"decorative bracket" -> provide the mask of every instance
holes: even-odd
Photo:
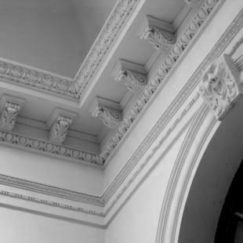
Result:
[[[50,118],[47,124],[50,130],[49,133],[49,139],[52,143],[61,144],[65,141],[68,131],[72,123],[73,119],[76,115],[76,113],[75,113],[60,109],[56,109],[53,114]]]
[[[0,104],[1,109],[0,124],[0,129],[7,131],[9,131],[13,130],[14,127],[18,116],[22,106],[24,102],[24,99],[19,98],[8,95],[6,95],[6,94],[2,96]]]
[[[226,114],[235,102],[238,97],[243,93],[243,87],[240,81],[240,73],[234,63],[232,59],[229,55],[223,55],[220,59],[213,63],[205,73],[203,76],[201,84],[199,90],[201,96],[208,105],[213,111],[215,115],[218,120],[222,120]]]
[[[176,43],[176,36],[174,27],[170,24],[159,19],[155,18],[151,16],[146,16],[145,22],[142,29],[141,33],[139,34],[140,38],[147,41],[153,45],[155,49],[161,49],[165,46],[170,46]]]
[[[100,97],[96,97],[91,107],[91,113],[93,117],[96,117],[100,119],[103,123],[106,126],[113,129],[117,128],[122,120],[122,110],[119,104],[106,99]]]
[[[119,60],[114,70],[113,71],[113,77],[114,75],[116,81],[124,83],[124,84],[130,91],[135,92],[144,88],[144,87],[147,83],[147,73],[144,67],[144,66],[127,61],[123,60]]]

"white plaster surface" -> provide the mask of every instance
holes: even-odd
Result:
[[[14,242],[23,243],[68,243],[78,243],[82,242],[89,243],[104,243],[104,231],[101,229],[92,228],[87,226],[77,224],[44,217],[7,209],[1,207],[0,212],[0,241],[6,243],[16,243]]]

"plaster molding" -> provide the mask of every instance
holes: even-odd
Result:
[[[173,26],[172,25],[154,17],[150,16],[146,16],[145,21],[144,25],[143,23],[143,28],[140,34],[139,35],[140,39],[145,40],[152,44],[155,49],[161,49],[165,46],[170,46],[176,43],[176,32]]]
[[[53,186],[36,182],[20,178],[17,178],[12,176],[0,174],[0,185],[4,185],[9,187],[16,188],[23,190],[37,193],[45,195],[54,197],[55,198],[66,199],[72,202],[78,202],[87,204],[95,206],[102,207],[104,206],[104,203],[100,197],[88,194],[70,190]]]
[[[168,138],[178,126],[197,102],[199,98],[199,94],[195,94],[190,100],[190,101],[183,109],[178,115],[174,122],[167,128],[165,133],[153,148],[143,163],[142,163],[137,167],[139,162],[148,150],[153,145],[155,140],[164,129],[157,127],[157,134],[153,133],[153,139],[151,136],[152,132],[155,132],[155,125],[149,135],[145,139],[144,143],[141,144],[136,151],[132,156],[128,162],[123,168],[115,180],[118,179],[118,184],[114,185],[114,180],[112,183],[113,185],[103,194],[105,205],[109,205],[105,211],[105,216],[111,211],[127,190],[131,186],[147,165],[152,157],[161,147]],[[187,121],[186,124],[178,133],[179,136],[183,130],[184,131],[189,124],[191,120],[190,118],[188,123]],[[168,151],[171,145],[168,145],[165,149],[161,156],[162,158]],[[142,178],[138,185],[140,186],[142,181],[146,178],[151,171],[151,169],[144,178]],[[127,179],[133,170],[133,175],[128,181]],[[155,163],[152,168],[154,168],[161,159]],[[176,140],[174,138],[172,145]],[[112,196],[117,193],[115,197]],[[131,160],[133,163],[132,165]]]
[[[65,140],[69,129],[72,123],[73,119],[76,115],[76,113],[74,113],[61,109],[56,109],[52,114],[52,115],[47,123],[50,128],[49,135],[49,139],[52,143],[61,145]]]
[[[177,61],[185,52],[189,44],[201,27],[208,19],[211,14],[224,0],[205,0],[201,5],[198,11],[192,18],[190,23],[186,27],[183,33],[178,38],[176,43],[174,44],[165,60],[162,62],[154,76],[148,81],[148,83],[141,93],[139,97],[123,119],[123,120],[114,124],[114,126],[119,125],[113,135],[109,138],[103,147],[100,154],[93,154],[80,151],[75,148],[71,148],[58,145],[45,141],[40,141],[36,139],[9,133],[5,133],[0,136],[2,136],[1,143],[16,146],[20,148],[26,148],[38,152],[42,152],[48,155],[52,155],[73,161],[84,162],[101,166],[104,163],[108,163],[110,155],[114,152],[125,136],[134,122],[139,116],[146,106],[147,103],[154,97],[154,93],[162,86],[165,84],[165,80]],[[120,19],[115,20],[114,18],[120,14],[132,14],[136,7],[142,0],[122,0],[116,4],[115,9],[120,9],[115,15],[114,11],[109,20],[115,23],[120,23],[120,29],[125,23],[121,24],[121,21],[127,19],[125,15]],[[108,38],[108,28],[111,32],[112,25],[108,27],[106,26],[107,30],[106,35],[101,34],[102,38]],[[84,71],[79,74],[87,80],[89,76],[85,75]],[[7,75],[12,75],[12,71],[6,71]],[[90,62],[91,68],[98,68],[98,66],[92,66]],[[110,43],[108,40],[107,44],[110,49]],[[114,33],[117,31],[117,35],[119,31],[116,29]],[[96,61],[101,59],[97,57]],[[97,39],[101,40],[101,36]],[[19,142],[19,140],[23,141],[25,142]],[[45,74],[44,77],[49,75]]]
[[[35,89],[42,92],[49,92],[58,95],[67,96],[67,98],[73,98],[73,90],[70,88],[73,83],[72,79],[38,69],[33,67],[23,65],[18,63],[5,60],[1,58],[0,63],[0,81],[10,83],[17,85],[26,87],[31,89]]]
[[[91,112],[92,116],[100,119],[103,123],[103,124],[109,128],[115,129],[118,127],[122,120],[122,111],[120,106],[118,103],[107,100],[100,97],[96,97],[91,107]]]
[[[134,93],[144,88],[147,83],[147,73],[143,65],[133,63],[123,60],[119,60],[114,70],[113,71],[113,75],[116,81],[123,83],[127,88],[129,90]]]
[[[103,164],[103,160],[96,154],[85,152],[75,148],[71,148],[67,146],[54,144],[40,139],[27,137],[28,136],[23,136],[15,133],[3,131],[0,131],[0,144],[11,146],[12,146],[30,151],[42,153],[42,154],[61,158],[62,159],[68,160],[72,161],[86,164],[99,166]]]
[[[170,214],[173,206],[173,201],[175,196],[176,190],[181,174],[182,169],[194,141],[197,136],[198,132],[205,120],[209,113],[209,109],[204,105],[202,105],[197,114],[183,142],[173,167],[167,186],[161,209],[158,227],[156,237],[156,243],[177,242],[175,239],[176,238],[175,233],[175,226],[178,223],[174,221],[173,225],[171,225],[171,217],[175,216]],[[211,121],[207,127],[202,139],[201,139],[194,156],[195,159],[198,158],[202,146],[212,130],[216,123],[216,119],[211,119]],[[178,210],[175,215],[178,216]]]
[[[49,155],[57,156],[60,158],[67,159],[73,161],[82,162],[102,166],[105,161],[107,162],[110,155],[122,140],[134,121],[142,110],[147,102],[152,98],[153,94],[160,86],[166,82],[164,73],[160,73],[161,69],[163,71],[164,66],[162,65],[153,79],[150,80],[147,86],[141,96],[121,123],[117,129],[115,133],[108,141],[105,145],[100,155],[89,153],[84,152],[77,149],[62,146],[49,143],[49,142],[27,137],[20,135],[3,132],[1,134],[1,143],[4,144],[39,152]],[[217,53],[222,53],[223,46],[227,44],[238,32],[242,25],[242,16],[238,17],[231,26],[231,29],[227,30],[225,35],[221,40],[222,44],[217,44],[218,49],[214,49],[210,55],[205,62],[212,62],[215,57],[220,55]],[[223,1],[218,0],[214,0],[214,1],[206,4],[205,6],[203,3],[202,8],[209,8],[208,15]],[[192,30],[190,25],[178,41],[181,42],[183,36],[188,34],[188,29]],[[195,84],[196,84],[195,80],[201,79],[201,73],[194,80]],[[202,19],[194,16],[194,22]],[[205,69],[205,63],[204,63],[200,70],[200,72]],[[175,44],[174,50],[175,52],[177,44]],[[203,24],[200,20],[200,26]],[[180,49],[181,52],[186,49]],[[195,32],[193,36],[197,33]],[[184,95],[183,93],[180,95]]]
[[[134,176],[122,189],[121,186],[125,180],[121,178],[126,178],[131,172],[137,164],[140,159],[148,149],[157,137],[160,132],[165,129],[171,120],[182,106],[193,91],[197,88],[203,74],[203,70],[206,70],[206,66],[207,68],[213,60],[222,54],[222,53],[231,41],[243,26],[243,12],[241,11],[234,21],[227,29],[221,38],[217,42],[213,48],[201,64],[196,70],[183,88],[171,104],[167,109],[162,115],[156,124],[151,130],[149,134],[140,146],[134,153],[125,166],[119,174],[113,181],[112,183],[106,190],[99,200],[102,200],[103,205],[106,205],[111,199],[115,193],[119,192],[117,198],[113,201],[112,205],[107,213],[114,207],[115,201],[119,200],[126,190],[130,185],[136,178]],[[180,118],[176,119],[175,123],[169,128],[167,134],[159,143],[160,145],[173,130],[181,120],[191,108],[199,97],[198,93],[188,104],[181,113]],[[139,169],[135,174],[136,177],[140,173],[139,171],[143,169],[145,165],[141,165]],[[56,195],[51,193],[45,190],[44,194],[51,195],[55,197]],[[35,184],[30,191],[35,190]],[[43,193],[38,188],[38,192]],[[29,186],[27,184],[27,189]]]
[[[206,57],[195,71],[187,82],[178,94],[170,105],[162,115],[146,137],[133,154],[119,173],[112,182],[106,189],[102,197],[104,198],[105,203],[109,202],[115,193],[121,190],[122,185],[124,181],[135,167],[139,161],[155,140],[160,132],[165,129],[171,120],[182,106],[188,98],[198,87],[204,72],[210,64],[224,52],[226,48],[233,39],[239,32],[243,26],[243,11],[240,12],[224,33],[216,43],[212,49]],[[195,99],[200,98],[198,93],[189,103],[188,108],[194,103]],[[187,109],[185,109],[184,113]],[[129,186],[125,186],[126,188]]]
[[[113,45],[119,36],[119,35],[126,26],[128,22],[136,11],[145,0],[119,0],[115,6],[101,32],[93,45],[84,61],[81,66],[74,79],[75,83],[73,86],[76,91],[76,97],[81,98],[90,85],[93,77],[98,71],[98,70],[104,62],[108,55]]]
[[[13,96],[10,96],[5,94],[1,97],[0,106],[1,111],[0,120],[0,129],[2,130],[9,131],[13,130],[18,116],[22,106],[24,102],[24,100]]]
[[[89,85],[92,81],[93,76],[97,73],[102,64],[107,57],[107,55],[110,50],[131,17],[137,9],[139,5],[144,0],[119,0],[113,9],[101,32],[93,45],[78,71],[73,79],[62,76],[25,65],[20,64],[15,62],[11,62],[3,59],[0,60],[0,81],[14,84],[37,90],[41,92],[45,92],[68,99],[72,99],[75,101],[79,101]]]
[[[119,145],[121,141],[139,115],[146,106],[146,105],[152,98],[158,89],[166,83],[166,79],[180,58],[181,59],[183,55],[186,51],[192,41],[201,28],[207,21],[211,15],[220,5],[225,0],[205,0],[200,6],[197,12],[192,16],[191,20],[182,33],[178,38],[176,43],[174,44],[169,53],[162,61],[159,66],[156,72],[148,81],[148,83],[139,97],[131,108],[127,113],[125,117],[112,137],[107,141],[102,150],[101,156],[107,165],[110,155],[112,154],[115,148]]]
[[[200,95],[213,112],[218,120],[222,120],[227,113],[233,105],[239,96],[243,91],[242,83],[240,79],[240,73],[233,61],[231,57],[225,54],[220,58],[213,63],[207,70],[203,76],[199,90]]]
[[[104,214],[102,212],[98,212],[94,210],[90,209],[86,209],[83,207],[79,207],[68,204],[58,202],[45,199],[42,199],[38,197],[35,197],[22,194],[8,191],[4,190],[0,190],[0,196],[6,197],[13,198],[20,200],[31,202],[37,204],[41,204],[45,206],[55,207],[58,208],[62,209],[76,212],[95,216],[104,218]]]

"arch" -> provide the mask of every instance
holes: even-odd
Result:
[[[222,122],[217,121],[204,104],[195,115],[190,128],[188,131],[173,167],[162,204],[156,238],[156,243],[164,243],[213,242],[218,220],[227,191],[242,159],[243,155],[243,147],[239,141],[243,141],[243,110],[243,100],[241,97],[235,107],[229,113]]]

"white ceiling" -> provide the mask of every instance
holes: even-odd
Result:
[[[73,77],[77,71],[80,65],[102,27],[116,0],[35,0],[0,0],[0,57],[12,60],[69,77]]]

